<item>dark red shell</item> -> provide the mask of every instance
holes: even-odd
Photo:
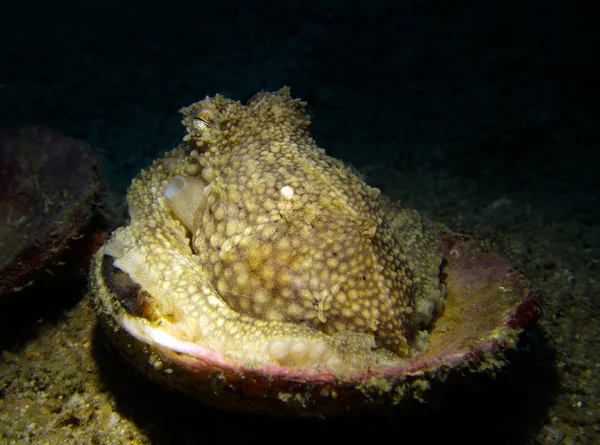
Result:
[[[0,300],[6,295],[19,290],[33,282],[37,271],[48,268],[62,260],[63,253],[76,242],[81,243],[81,237],[95,210],[95,196],[100,192],[101,184],[98,157],[89,146],[74,139],[66,137],[53,130],[38,126],[0,127],[0,243],[2,247],[0,254]]]

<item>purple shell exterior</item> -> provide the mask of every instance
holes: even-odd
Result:
[[[25,126],[4,126],[0,128],[0,302],[5,296],[20,290],[36,281],[36,272],[61,264],[66,251],[80,241],[94,211],[94,199],[101,187],[100,174],[97,155],[85,144],[47,128],[29,125]]]

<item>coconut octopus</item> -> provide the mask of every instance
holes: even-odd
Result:
[[[182,144],[139,174],[128,191],[130,223],[115,231],[95,257],[90,277],[93,300],[103,326],[128,359],[151,377],[222,408],[280,415],[331,415],[354,409],[381,408],[426,395],[430,380],[443,379],[454,370],[481,372],[502,366],[505,351],[516,347],[519,334],[538,311],[528,283],[500,256],[481,243],[426,221],[422,216],[383,197],[379,190],[366,184],[352,168],[326,155],[310,137],[304,102],[292,98],[286,87],[276,93],[259,93],[245,105],[218,95],[181,109],[186,133]]]

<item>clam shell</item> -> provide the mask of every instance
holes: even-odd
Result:
[[[103,325],[125,357],[153,380],[186,393],[206,403],[223,409],[280,416],[325,417],[356,411],[379,411],[414,400],[427,401],[433,383],[459,380],[467,383],[470,375],[484,373],[495,375],[506,362],[506,352],[517,348],[520,337],[540,315],[540,309],[534,291],[528,282],[509,262],[485,243],[453,232],[444,227],[437,227],[437,234],[444,253],[442,274],[447,293],[444,311],[435,321],[430,332],[427,350],[400,364],[375,366],[364,372],[336,373],[326,369],[299,370],[276,366],[261,369],[244,367],[242,363],[207,350],[197,356],[182,354],[153,343],[146,343],[118,325],[104,311],[98,311]]]
[[[87,247],[92,229],[90,223],[96,209],[95,201],[102,189],[98,157],[88,145],[48,128],[30,125],[0,126],[0,302],[35,283],[47,280],[54,273],[66,281],[74,277],[84,277],[91,256]]]

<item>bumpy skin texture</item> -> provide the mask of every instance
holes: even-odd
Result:
[[[410,267],[384,213],[379,190],[369,187],[339,161],[325,155],[308,136],[308,123],[301,102],[292,100],[285,91],[275,95],[259,94],[245,107],[230,101],[204,101],[183,110],[189,139],[199,152],[190,162],[196,162],[206,183],[203,199],[193,216],[193,249],[199,257],[207,277],[219,294],[234,310],[263,320],[302,323],[329,334],[346,330],[375,335],[377,345],[403,354],[407,352],[407,327],[418,288],[412,279],[423,274],[419,268],[432,268],[432,258]],[[201,112],[213,116],[209,128],[196,129],[194,123]]]
[[[254,366],[272,365],[302,368],[362,369],[407,357],[422,345],[424,334],[443,305],[444,289],[439,277],[442,255],[438,238],[430,232],[417,213],[388,202],[374,189],[359,179],[353,170],[326,155],[308,135],[309,120],[304,113],[304,103],[290,98],[287,88],[275,93],[259,93],[245,106],[220,96],[209,98],[182,110],[187,134],[182,145],[136,177],[129,191],[130,225],[117,230],[97,258],[92,274],[92,284],[99,312],[116,325],[128,324],[135,336],[149,342],[148,329],[159,329],[178,339],[227,356],[235,356]],[[176,175],[188,178],[197,200],[169,203],[162,194]],[[186,223],[173,209],[183,207],[190,218]]]

